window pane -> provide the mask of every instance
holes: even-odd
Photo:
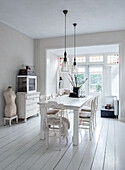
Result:
[[[90,67],[90,72],[94,72],[92,73],[96,72],[94,73],[98,72],[101,72],[102,74],[103,68],[101,67]]]
[[[118,54],[116,55],[108,55],[107,58],[107,64],[118,64],[119,62],[119,55]]]
[[[102,92],[102,73],[90,73],[90,92]]]
[[[80,57],[76,57],[76,62],[86,62],[86,57],[84,56],[78,56]]]
[[[78,73],[83,73],[81,72],[85,73],[85,67],[78,67]]]
[[[75,77],[77,77],[77,85],[78,87],[82,85],[85,80],[85,73],[77,73],[79,74],[75,74],[73,75],[74,81],[75,83]]]
[[[103,62],[103,56],[90,56],[89,58],[89,62]]]
[[[95,67],[96,66],[90,66],[89,71],[89,83],[90,85],[89,86],[90,92],[102,92],[103,88],[103,67],[99,66]]]

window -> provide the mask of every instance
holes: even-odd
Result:
[[[82,67],[78,66],[78,73],[85,73],[85,67]]]
[[[74,77],[74,80],[75,80],[75,77],[77,77],[77,87],[80,87],[83,83],[85,79],[85,74],[84,73],[77,73],[77,74],[74,74],[73,78]],[[74,81],[74,82],[76,82]]]
[[[79,65],[78,69],[78,73],[74,74],[73,75],[73,79],[75,80],[75,77],[77,77],[77,85],[78,87],[82,85],[85,80],[85,67],[80,67]],[[80,88],[83,89],[83,86]],[[74,82],[75,82],[75,81],[74,81]]]
[[[107,58],[107,64],[118,64],[119,62],[119,55],[118,54],[116,55],[108,55]]]
[[[102,92],[103,86],[103,68],[101,67],[90,67],[89,72],[89,77],[90,87],[89,85],[90,92]]]
[[[90,56],[89,58],[89,62],[103,62],[103,56]]]
[[[80,63],[85,62],[86,62],[86,57],[84,56],[78,56],[80,57],[76,57],[76,62]]]

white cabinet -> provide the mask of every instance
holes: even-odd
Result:
[[[30,76],[24,75],[20,75],[18,76],[17,77],[17,92],[23,92],[30,93],[37,92],[37,76]]]
[[[38,104],[37,104],[39,101],[40,96],[40,92],[27,93],[23,92],[19,92],[18,94],[17,92],[17,99],[16,97],[17,106],[17,110],[18,116],[20,119],[24,119],[26,123],[27,118],[40,113],[40,108]]]

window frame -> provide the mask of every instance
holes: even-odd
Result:
[[[94,64],[95,63],[101,64],[104,63],[104,55],[102,54],[98,55],[100,54],[96,55],[89,55],[88,58],[88,63]],[[103,61],[90,61],[91,56],[92,57],[102,57],[103,59]]]

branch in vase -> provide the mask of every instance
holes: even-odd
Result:
[[[69,73],[69,75],[71,79],[71,81],[73,85],[73,87],[75,87],[74,80],[73,82],[73,78]]]
[[[68,79],[72,86],[74,87],[74,85],[70,79]]]
[[[76,86],[77,88],[77,77],[75,75],[75,80]]]
[[[84,83],[85,85],[85,83],[88,79],[87,77],[84,82],[79,86],[81,88]]]

